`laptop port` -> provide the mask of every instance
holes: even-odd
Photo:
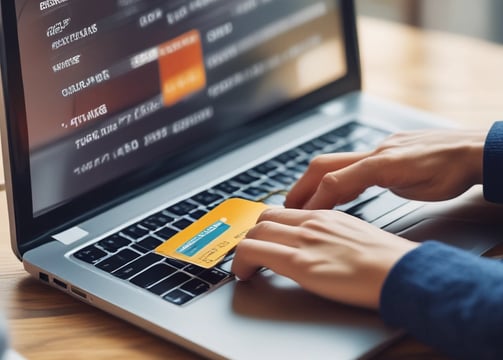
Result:
[[[39,279],[44,282],[49,283],[49,276],[47,274],[40,272],[39,273]]]
[[[53,278],[53,283],[64,289],[67,289],[67,284],[62,281],[55,278]]]
[[[77,295],[82,298],[87,299],[87,294],[83,291],[77,288],[72,286],[71,289],[72,293],[76,294]]]

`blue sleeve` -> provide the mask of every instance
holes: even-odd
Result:
[[[451,356],[461,359],[503,359],[503,263],[496,260],[481,258],[465,251],[433,241],[428,241],[406,255],[394,266],[386,280],[381,294],[380,311],[383,319],[389,325],[402,328],[419,340]]]
[[[493,124],[487,136],[484,149],[483,168],[483,179],[484,197],[489,201],[500,203],[503,203],[503,126],[503,122],[500,121]]]

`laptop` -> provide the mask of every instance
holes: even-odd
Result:
[[[327,357],[341,359],[366,358],[399,337],[403,331],[385,326],[376,313],[327,301],[300,289],[297,284],[266,269],[248,283],[237,283],[230,271],[232,251],[210,270],[159,254],[154,250],[228,198],[243,198],[281,206],[284,194],[301,175],[312,157],[322,153],[371,149],[393,131],[452,125],[429,114],[370,97],[362,92],[354,3],[347,0],[178,0],[174,1],[118,0],[2,0],[2,74],[5,109],[1,130],[13,250],[30,274],[55,288],[206,357],[238,359]],[[434,237],[480,254],[498,242],[495,208],[483,203],[478,188],[453,201],[431,204],[407,201],[379,188],[371,188],[350,204],[338,208],[386,229],[419,241]]]

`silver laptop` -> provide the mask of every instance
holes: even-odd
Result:
[[[206,357],[239,359],[318,358],[352,359],[370,356],[402,333],[384,325],[377,314],[324,300],[301,290],[295,283],[265,270],[248,283],[237,283],[230,272],[232,253],[208,270],[160,255],[153,250],[227,198],[236,197],[282,205],[282,193],[297,180],[315,154],[370,149],[392,131],[448,125],[442,119],[362,95],[354,6],[353,1],[317,0],[181,0],[171,1],[121,0],[2,0],[2,70],[5,110],[1,128],[13,250],[34,278]],[[491,223],[491,211],[475,192],[453,202],[428,205],[404,200],[380,188],[371,188],[350,204],[339,209],[413,239],[437,238],[480,253],[496,243],[497,225],[485,226],[481,233],[478,218]]]

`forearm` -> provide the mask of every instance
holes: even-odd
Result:
[[[460,250],[435,242],[427,242],[403,257],[394,267],[386,280],[381,295],[380,311],[384,320],[390,325],[403,328],[421,341],[457,358],[478,359],[503,359],[503,343],[501,339],[503,332],[503,264],[493,260],[484,259]]]

